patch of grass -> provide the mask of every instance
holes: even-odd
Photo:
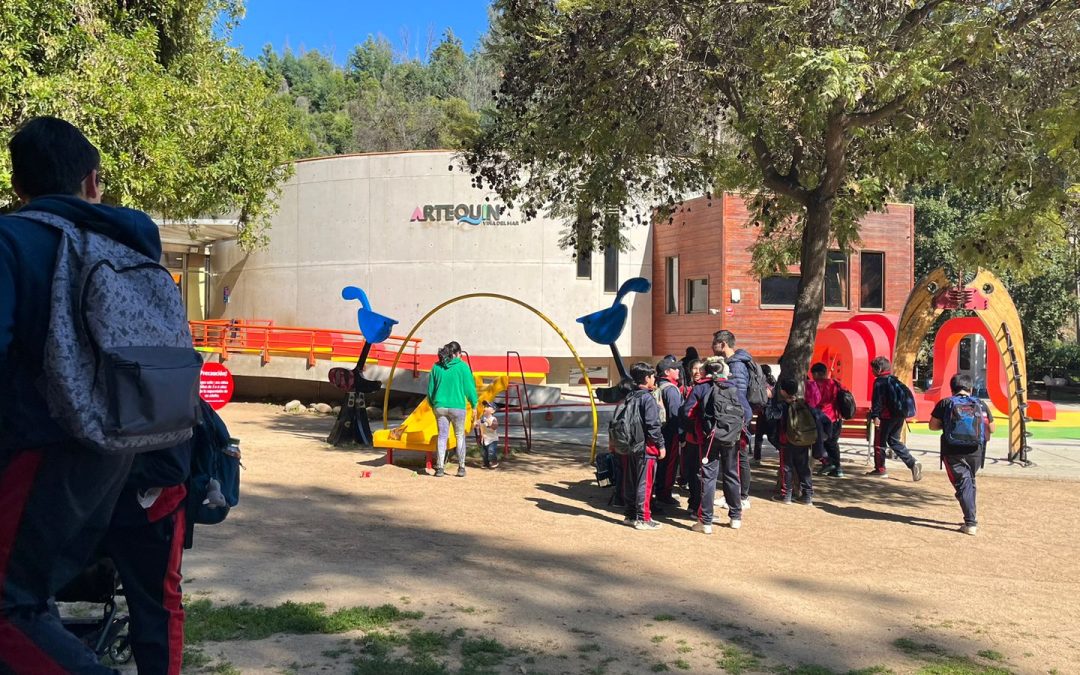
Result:
[[[327,613],[324,603],[301,603],[287,602],[276,607],[266,607],[245,603],[215,607],[209,599],[198,599],[185,606],[185,641],[190,644],[206,641],[257,640],[279,633],[304,634],[333,634],[356,630],[368,630],[384,626],[397,621],[422,618],[422,612],[404,612],[389,604],[378,607],[350,607]]]
[[[676,651],[683,654],[692,652],[693,648],[686,644],[678,646]]]
[[[988,650],[990,649],[977,652],[977,655],[985,659],[993,661],[1004,661],[1005,657],[1003,654],[994,650]]]
[[[523,660],[524,663],[529,664],[535,664],[537,659],[533,656],[529,656],[524,659]]]
[[[597,652],[601,649],[600,645],[595,643],[576,646],[576,650],[580,652]]]
[[[320,654],[326,658],[333,659],[337,659],[346,654],[351,654],[352,650],[347,647],[343,647],[335,649],[325,650]]]
[[[372,659],[358,659],[354,663],[353,675],[450,675],[450,671],[443,665],[428,657],[415,661],[403,659],[389,659],[381,657]]]
[[[952,654],[940,646],[930,643],[919,643],[906,638],[901,638],[892,643],[895,647],[909,656],[930,663],[917,671],[916,675],[1013,675],[1011,671],[995,666],[985,666],[974,661],[969,657]]]
[[[472,614],[477,612],[477,608],[470,606],[462,606],[451,604],[451,607],[460,612],[468,614]]]
[[[395,634],[389,634],[373,632],[365,635],[357,641],[363,653],[377,659],[387,658],[396,646],[404,644],[405,640],[402,636]]]
[[[654,621],[660,622],[671,621],[675,621],[675,616],[668,614],[659,614],[653,617]]]
[[[681,670],[690,670],[691,666],[689,662],[683,659],[678,659],[672,664],[677,668]]]
[[[744,651],[738,647],[731,645],[721,647],[722,656],[717,662],[719,666],[732,675],[739,675],[761,669],[762,665],[761,659],[754,655]]]
[[[439,653],[444,653],[448,648],[451,641],[450,637],[442,633],[437,633],[430,631],[426,631],[412,630],[407,637],[407,643],[411,654],[415,657],[421,657]]]
[[[511,651],[496,640],[487,638],[470,638],[462,641],[461,652],[463,663],[463,671],[474,670],[479,667],[487,667],[499,665],[511,655]]]
[[[893,675],[894,671],[881,665],[855,670],[851,670],[845,675]]]
[[[466,633],[465,629],[460,627],[452,631],[449,635],[449,639],[454,640],[458,640],[464,637]]]
[[[783,675],[839,675],[830,668],[813,664],[801,664],[794,668],[786,667],[782,669]]]
[[[219,675],[242,675],[241,671],[230,662],[228,661],[222,661],[209,670],[210,672]]]
[[[199,669],[207,665],[212,661],[211,657],[207,656],[203,650],[193,647],[185,647],[183,651],[182,664],[183,668]]]
[[[907,655],[918,658],[926,658],[927,655],[934,656],[944,656],[949,653],[938,645],[931,643],[919,643],[908,638],[899,638],[893,642],[893,646]]]
[[[650,667],[651,672],[666,672],[671,669],[664,663],[657,663]]]
[[[651,639],[651,643],[657,644],[662,643],[666,638],[666,636],[662,635],[654,635]]]

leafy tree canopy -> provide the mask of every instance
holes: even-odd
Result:
[[[79,126],[101,150],[106,200],[147,210],[170,220],[221,214],[238,214],[241,222],[240,243],[248,248],[262,243],[276,202],[276,189],[292,170],[288,164],[299,139],[287,122],[288,112],[258,68],[224,43],[230,27],[243,11],[240,0],[7,0],[0,5],[0,124],[9,131],[28,118],[44,114],[59,116]],[[15,205],[6,152],[0,163],[0,207]]]
[[[845,249],[858,241],[858,220],[912,181],[942,180],[985,197],[990,204],[959,253],[966,259],[991,260],[1023,274],[1038,265],[1038,242],[1064,234],[1057,224],[1069,176],[1077,176],[1077,101],[1080,66],[1080,12],[1076,0],[1015,0],[992,3],[963,0],[765,0],[757,3],[711,0],[495,0],[497,18],[489,48],[505,72],[492,121],[472,146],[467,159],[476,177],[529,214],[553,207],[574,213],[571,243],[579,252],[618,242],[619,214],[637,194],[669,207],[685,196],[720,188],[751,193],[761,235],[754,259],[760,274],[799,261],[802,272],[783,367],[787,374],[806,372],[822,307],[826,253],[832,241]]]

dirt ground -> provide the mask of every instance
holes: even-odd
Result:
[[[723,644],[734,644],[762,656],[762,669],[814,664],[839,672],[882,665],[900,673],[914,672],[926,664],[895,647],[902,637],[967,656],[995,652],[1005,658],[999,665],[1017,673],[1080,672],[1080,549],[1076,537],[1080,500],[1076,482],[979,477],[979,537],[959,535],[960,512],[944,473],[930,472],[918,485],[901,469],[885,480],[862,477],[860,464],[844,479],[817,479],[815,508],[769,502],[775,462],[767,460],[755,477],[752,505],[739,532],[720,526],[712,537],[693,533],[684,511],[657,516],[666,526],[657,532],[639,532],[622,524],[621,515],[605,505],[610,492],[595,486],[585,446],[539,447],[486,472],[471,458],[467,478],[420,476],[411,468],[385,465],[382,454],[372,450],[337,450],[322,443],[334,420],[328,417],[284,414],[279,406],[232,403],[222,414],[245,451],[241,503],[224,524],[198,528],[195,548],[184,557],[184,593],[222,603],[324,602],[331,608],[389,603],[425,616],[394,629],[464,630],[523,651],[498,666],[506,673],[635,673],[673,669],[719,673]],[[352,672],[351,660],[331,653],[348,635],[294,636],[200,645],[208,655],[225,658],[243,673]]]

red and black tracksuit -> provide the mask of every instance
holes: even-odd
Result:
[[[787,431],[788,403],[775,398],[766,409],[768,416],[774,423],[776,432],[777,446],[780,456],[780,473],[778,489],[778,496],[788,503],[795,497],[794,483],[797,478],[801,494],[800,498],[808,501],[812,499],[813,492],[812,477],[810,466],[810,446],[801,447],[792,445],[789,441]]]
[[[137,455],[128,480],[119,500],[105,541],[105,552],[113,561],[120,575],[130,615],[129,636],[139,675],[179,675],[183,656],[183,613],[181,591],[181,563],[186,527],[185,509],[187,492],[185,484],[191,465],[191,443],[185,443],[176,448]]]
[[[657,462],[657,474],[654,495],[661,503],[675,503],[672,493],[680,465],[681,454],[680,433],[680,410],[683,402],[683,398],[676,378],[665,378],[665,384],[659,384],[661,400],[665,412],[666,420],[661,429],[666,452],[664,457]]]
[[[644,434],[643,451],[633,451],[621,457],[623,473],[622,483],[624,503],[624,514],[627,519],[639,521],[652,521],[652,515],[650,502],[654,487],[656,464],[664,441],[659,420],[659,408],[649,391],[638,389],[627,396],[634,399],[631,404],[639,405]]]
[[[894,376],[889,372],[883,372],[878,375],[873,383],[871,403],[870,419],[880,419],[874,438],[874,449],[875,471],[882,473],[886,471],[885,445],[910,469],[917,463],[901,439],[902,431],[906,420],[901,416],[894,415],[892,406],[896,405],[889,379]]]

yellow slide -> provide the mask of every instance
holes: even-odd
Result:
[[[438,433],[437,420],[426,397],[404,421],[399,427],[391,430],[378,430],[373,433],[373,446],[377,448],[432,452],[436,450]],[[507,388],[509,381],[507,376],[496,377],[490,384],[484,385],[482,376],[475,376],[478,393],[478,400],[492,401]],[[467,432],[472,430],[474,410],[467,406],[465,428]],[[451,426],[447,449],[456,448],[456,437]]]

